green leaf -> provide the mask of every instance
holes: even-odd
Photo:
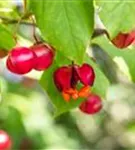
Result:
[[[130,122],[128,125],[127,123],[127,127],[128,131],[134,133],[135,131],[135,122],[134,121]]]
[[[97,4],[99,7],[99,15],[104,24],[108,31],[111,37],[117,36],[116,35],[120,32],[128,32],[135,28],[135,15],[134,17],[135,9],[135,1],[127,0],[113,0],[109,1],[103,0],[96,0]]]
[[[13,36],[10,32],[4,25],[0,24],[0,48],[5,50],[9,50],[16,44],[13,38]]]
[[[52,67],[45,71],[40,81],[41,86],[42,86],[47,93],[51,101],[54,105],[56,109],[55,116],[57,116],[74,108],[78,106],[84,99],[71,100],[69,103],[64,101],[64,100],[60,92],[57,90],[53,80],[53,74],[56,69],[61,66],[71,64],[71,61],[70,61],[63,56],[59,54],[57,54],[56,59]],[[96,74],[96,78],[95,83],[93,87],[93,92],[97,93],[98,94],[103,97],[104,97],[107,89],[109,85],[109,81],[108,80],[105,76],[99,69],[95,63],[91,61],[89,57],[87,57],[86,56],[85,61],[93,66]],[[63,60],[65,61],[60,61]]]
[[[117,56],[123,58],[127,65],[129,69],[129,71],[133,81],[135,82],[135,57],[134,59],[135,53],[135,47],[133,46],[130,47],[125,49],[121,50],[117,48],[112,44],[111,43],[107,38],[103,36],[104,37],[99,37],[93,40],[93,43],[96,43],[100,45],[103,49],[105,51],[109,54],[109,57],[110,55],[112,59],[116,57]]]
[[[48,0],[39,0],[41,1],[35,0],[29,0],[29,8],[35,15],[38,26],[40,29],[45,40],[58,50],[62,52],[65,56],[72,60],[73,60],[78,63],[82,63],[86,49],[89,44],[91,35],[92,35],[93,30],[94,18],[94,14],[93,1],[91,0],[52,0],[54,1]]]

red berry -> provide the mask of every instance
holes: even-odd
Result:
[[[87,114],[94,114],[100,111],[102,107],[102,102],[100,97],[94,94],[92,94],[85,100],[87,101],[85,101],[81,104],[79,108],[80,108],[81,111]]]
[[[27,73],[32,70],[34,65],[35,61],[34,61],[36,56],[35,56],[34,52],[29,49],[30,48],[22,47],[17,47],[13,49],[12,50],[9,54],[9,55],[7,59],[7,67],[11,72],[19,74],[23,74]]]
[[[37,56],[35,62],[36,60],[35,64],[34,69],[41,71],[46,69],[52,64],[54,56],[54,52],[53,48],[47,45],[43,44],[37,44],[31,47],[31,49],[35,52],[36,56]]]
[[[13,65],[9,57],[8,56],[7,60],[6,64],[7,62],[7,68],[12,72],[18,74],[18,72],[14,66]]]
[[[93,69],[90,65],[85,63],[86,64],[84,64],[80,67],[76,68],[76,70],[78,74],[80,80],[82,84],[87,85],[85,86],[89,85],[92,86],[94,82],[95,76],[94,70]]]
[[[60,91],[65,90],[72,88],[75,89],[76,87],[77,82],[80,80],[83,84],[87,86],[92,85],[93,85],[95,77],[95,74],[93,68],[88,64],[84,64],[80,67],[76,65],[66,66],[65,66],[57,69],[54,73],[54,82],[56,86]]]
[[[10,149],[12,144],[11,140],[9,136],[5,131],[1,130],[0,131],[0,150],[7,150],[8,149],[9,150]]]
[[[67,89],[71,88],[71,82],[72,72],[72,68],[69,66],[64,66],[59,68],[54,72],[54,76],[53,76],[54,78],[54,82],[59,91],[67,90]]]
[[[119,33],[112,41],[113,44],[117,47],[123,49],[121,48],[125,48],[132,44],[135,39],[135,31],[133,31],[129,33]]]

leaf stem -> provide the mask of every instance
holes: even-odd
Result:
[[[1,19],[3,23],[6,24],[15,24],[19,22],[19,20],[15,19],[11,19],[6,17],[0,16],[0,21]],[[30,22],[22,21],[21,19],[20,24],[31,25],[35,26],[37,25]],[[28,14],[30,15],[27,15],[28,18],[31,14]],[[25,19],[23,15],[22,19]]]
[[[36,43],[39,43],[40,42],[37,37],[36,34],[36,26],[33,26],[33,36],[35,40]],[[31,17],[31,21],[32,19],[33,24],[35,24],[35,21],[32,15]]]
[[[101,29],[99,28],[100,29],[95,29],[93,34],[92,37],[93,38],[94,38],[98,36],[104,35],[105,34],[109,40],[110,38],[110,37],[108,33],[105,29]]]
[[[23,4],[24,12],[25,14],[27,10],[26,11],[27,5],[27,1],[25,0],[23,0],[24,6]]]
[[[23,17],[22,15],[21,17],[18,21],[16,25],[16,27],[13,33],[13,36],[15,40],[15,41],[17,45],[17,34],[20,23]]]

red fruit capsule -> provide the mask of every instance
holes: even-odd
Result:
[[[79,67],[80,66],[73,64],[75,65],[71,66],[72,68],[72,72],[71,85],[74,89],[79,80],[79,76],[77,70]]]
[[[14,48],[11,50],[7,59],[7,68],[12,72],[18,74],[25,74],[31,71],[33,68],[35,62],[34,61],[36,56],[35,56],[34,52],[29,49],[30,48],[22,47],[18,47]]]
[[[102,107],[102,103],[101,99],[98,95],[92,94],[85,100],[87,101],[85,101],[81,104],[79,108],[80,108],[81,111],[87,114],[94,114],[100,111]]]
[[[113,44],[117,47],[123,49],[121,48],[125,48],[132,44],[135,39],[135,31],[133,31],[129,33],[119,33],[112,41]]]
[[[7,150],[11,149],[12,143],[12,142],[9,136],[5,131],[1,130],[0,131],[0,150]]]
[[[78,74],[80,80],[82,84],[87,85],[85,86],[89,85],[92,86],[94,82],[95,76],[95,74],[93,68],[88,64],[84,63],[81,67],[76,68],[76,70]]]
[[[54,77],[54,82],[59,91],[63,91],[71,88],[71,82],[72,72],[72,68],[69,66],[64,66],[59,68],[54,72],[53,79]]]
[[[37,57],[36,57],[34,69],[38,70],[39,71],[45,70],[46,69],[52,64],[54,56],[54,52],[53,48],[48,45],[42,44],[35,44],[37,45],[33,45],[31,48],[31,50],[33,50],[35,54]]]
[[[10,57],[8,57],[6,63],[8,69],[12,72],[17,74],[21,74],[19,73],[18,72],[18,71],[14,65],[12,63],[10,59]]]

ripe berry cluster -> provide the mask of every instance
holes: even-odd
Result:
[[[82,66],[74,65],[64,66],[57,69],[54,73],[54,82],[57,88],[60,92],[62,92],[63,97],[67,102],[70,101],[70,97],[74,98],[72,99],[77,99],[79,97],[87,97],[89,94],[90,86],[92,86],[95,78],[95,74],[93,68],[88,64],[83,64]],[[76,86],[78,82],[79,81],[84,85],[79,92],[76,88]]]
[[[93,114],[97,112],[99,112],[102,107],[101,101],[100,97],[94,94],[91,94],[90,90],[94,83],[95,77],[95,73],[92,67],[88,64],[85,63],[81,66],[75,65],[75,64],[58,68],[54,73],[54,82],[57,88],[62,94],[63,97],[66,102],[68,102],[72,99],[71,98],[75,100],[79,98],[84,98],[86,99],[79,107],[82,112],[89,114]],[[78,82],[80,82],[83,86],[78,91],[77,86]]]
[[[47,69],[52,63],[53,62],[54,54],[54,49],[48,45],[47,44],[39,43],[41,44],[36,44],[28,48],[26,47],[16,47],[11,50],[8,56],[7,61],[7,68],[12,72],[18,74],[25,74],[29,72],[33,69],[40,71]]]
[[[59,68],[54,72],[54,77],[53,75],[55,86],[56,84],[57,89],[61,92],[63,97],[66,102],[68,102],[72,99],[76,100],[79,98],[84,98],[87,100],[80,105],[80,109],[84,112],[89,114],[93,114],[99,111],[101,111],[100,110],[102,106],[100,97],[97,96],[93,94],[91,94],[90,90],[94,83],[95,77],[95,73],[92,67],[88,64],[85,63],[81,66],[74,64],[66,66],[63,66]],[[40,43],[41,44],[36,44],[28,48],[26,47],[16,47],[11,50],[8,56],[7,61],[7,68],[12,72],[18,74],[25,74],[29,72],[33,69],[40,71],[47,69],[52,64],[54,57],[54,49],[50,46],[46,44]],[[83,85],[78,91],[77,86],[79,82]]]

